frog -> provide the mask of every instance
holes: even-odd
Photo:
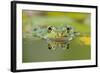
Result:
[[[76,32],[72,26],[49,26],[45,28],[40,28],[39,26],[36,28],[34,28],[34,32],[36,36],[44,40],[48,43],[48,49],[51,50],[56,50],[58,48],[69,49],[70,48],[69,45],[70,47],[70,43],[75,37],[76,36],[80,35],[78,34],[80,33]]]

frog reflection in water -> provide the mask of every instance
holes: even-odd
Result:
[[[79,35],[78,32],[74,32],[73,28],[69,26],[70,27],[66,26],[60,27],[49,26],[47,29],[47,33],[45,34],[41,37],[39,37],[45,39],[48,44],[48,49],[52,50],[56,50],[58,48],[67,49],[71,48],[69,47],[70,45],[70,43],[76,35]],[[42,29],[41,28],[41,30],[42,30]]]

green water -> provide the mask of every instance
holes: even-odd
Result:
[[[76,60],[86,60],[91,58],[91,51],[90,46],[83,45],[83,44],[78,41],[78,38],[77,38],[70,43],[70,48],[65,50],[61,48],[54,50],[50,50],[48,49],[48,45],[46,41],[44,40],[37,39],[27,38],[23,38],[23,50],[22,57],[23,55],[22,59],[23,57],[22,61],[25,63],[32,62],[38,62],[53,61],[61,61]]]

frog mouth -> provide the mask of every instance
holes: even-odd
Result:
[[[47,38],[51,41],[61,43],[65,43],[70,41],[68,37],[58,37],[56,38]]]

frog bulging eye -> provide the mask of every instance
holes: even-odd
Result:
[[[49,27],[48,30],[52,30],[52,27]]]
[[[49,33],[53,30],[52,27],[53,26],[49,26],[47,29]]]
[[[71,27],[67,27],[67,30],[71,30],[73,28]]]

